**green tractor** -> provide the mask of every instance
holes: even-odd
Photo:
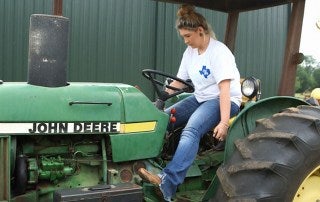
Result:
[[[152,185],[142,181],[136,170],[143,167],[155,173],[159,172],[167,163],[174,152],[182,128],[172,128],[167,130],[168,123],[174,122],[174,113],[170,116],[163,112],[163,108],[183,99],[192,92],[192,83],[183,80],[187,87],[182,89],[173,89],[177,92],[169,96],[163,93],[163,87],[167,86],[166,79],[180,80],[175,77],[159,71],[146,69],[142,73],[154,86],[158,99],[154,103],[135,87],[126,84],[104,83],[79,83],[66,81],[68,34],[68,19],[60,16],[32,15],[30,21],[29,44],[29,69],[27,82],[0,82],[0,201],[24,202],[65,201],[112,201],[117,202],[140,201],[160,201]],[[291,97],[294,79],[292,58],[298,50],[301,28],[304,4],[304,0],[271,0],[267,1],[255,0],[167,0],[174,3],[191,3],[198,6],[229,13],[225,42],[233,51],[237,19],[240,12],[290,3],[293,5],[288,35],[282,81],[279,90],[279,96],[260,99],[259,81],[251,77],[243,81],[243,93],[248,99],[240,112],[232,121],[224,148],[213,140],[210,130],[200,145],[199,154],[188,172],[184,183],[179,186],[175,201],[320,201],[320,109],[302,100]]]

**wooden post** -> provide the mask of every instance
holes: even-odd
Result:
[[[285,50],[284,61],[282,70],[282,74],[278,91],[278,95],[283,96],[293,96],[295,92],[295,83],[297,66],[299,61],[296,57],[301,57],[301,54],[299,54],[299,48],[300,44],[302,27],[304,11],[305,4],[305,0],[294,0],[293,2],[291,15],[290,16],[289,26]]]
[[[235,47],[235,43],[237,30],[237,26],[238,22],[239,12],[230,12],[229,14],[228,12],[228,17],[226,29],[225,37],[224,41],[226,45],[231,51],[232,52],[234,52]]]
[[[63,0],[54,0],[54,15],[57,15],[62,16],[63,4]]]

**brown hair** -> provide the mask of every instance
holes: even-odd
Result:
[[[181,5],[177,12],[176,29],[184,29],[191,30],[195,31],[198,27],[202,27],[204,30],[205,34],[209,34],[212,38],[216,39],[215,34],[212,29],[210,25],[209,25],[204,17],[199,13],[195,11],[195,7],[191,5],[183,4],[185,5]]]

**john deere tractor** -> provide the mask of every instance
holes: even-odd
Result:
[[[0,82],[0,201],[26,202],[69,201],[112,201],[117,202],[140,201],[161,201],[153,186],[143,181],[136,172],[141,166],[157,174],[170,161],[176,147],[182,128],[174,128],[174,111],[169,115],[163,112],[164,108],[192,94],[193,88],[191,81],[184,81],[174,76],[151,69],[142,70],[142,75],[154,86],[157,97],[156,101],[150,100],[142,91],[130,85],[118,83],[84,83],[68,82],[66,77],[69,20],[61,16],[41,15],[33,14],[30,19],[28,68],[28,82]],[[260,99],[260,81],[250,76],[242,82],[242,92],[247,99],[238,115],[232,119],[225,145],[215,141],[210,130],[201,142],[198,155],[194,163],[189,169],[184,183],[179,186],[175,201],[320,201],[320,110],[304,101],[290,96],[293,90],[292,77],[295,73],[293,69],[300,37],[304,0],[180,0],[168,1],[174,3],[191,3],[197,6],[225,12],[229,14],[225,42],[233,52],[238,12],[291,3],[292,7],[282,79],[279,89],[279,96]],[[177,80],[185,84],[185,88],[175,89],[176,93],[169,95],[163,91],[169,80]]]

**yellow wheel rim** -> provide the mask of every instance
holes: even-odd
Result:
[[[320,166],[319,166],[313,170],[305,179],[300,186],[295,195],[293,202],[297,202],[314,201],[320,201]]]

